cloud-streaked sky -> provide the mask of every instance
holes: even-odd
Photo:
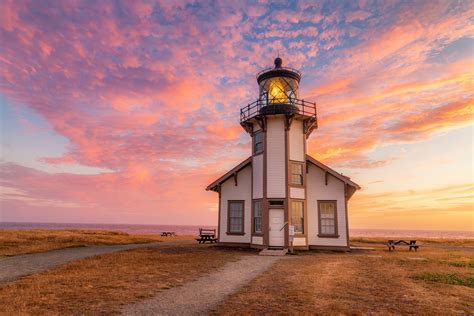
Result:
[[[206,185],[250,154],[250,138],[239,125],[239,108],[257,98],[256,72],[271,65],[278,51],[286,64],[304,72],[300,92],[304,99],[318,102],[319,127],[308,140],[309,154],[349,176],[363,187],[350,201],[350,220],[352,228],[377,228],[474,230],[473,191],[474,6],[471,1],[230,1],[165,1],[161,2],[117,1],[14,1],[0,0],[1,209],[0,221],[78,222],[168,224],[215,224],[217,220],[217,193],[203,191]]]

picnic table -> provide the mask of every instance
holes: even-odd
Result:
[[[419,247],[416,243],[416,240],[404,241],[406,240],[396,240],[398,241],[393,240],[389,240],[387,244],[389,251],[395,250],[395,245],[408,246],[410,251],[411,251],[413,248],[416,252]]]
[[[176,233],[171,231],[164,231],[166,232],[162,232],[161,235],[162,236],[164,237],[169,236],[176,236]]]
[[[204,243],[208,241],[211,243],[216,243],[218,239],[217,237],[216,239],[216,229],[206,229],[200,228],[199,231],[199,238],[196,238],[196,240],[200,243],[198,244]]]

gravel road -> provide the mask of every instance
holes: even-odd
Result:
[[[259,275],[271,267],[276,261],[281,259],[281,257],[262,256],[245,256],[238,261],[229,263],[217,271],[201,277],[194,281],[187,283],[182,286],[169,289],[159,293],[151,299],[134,304],[125,306],[122,312],[125,315],[199,315],[206,314],[210,309],[223,300],[229,295],[237,291]]]
[[[181,241],[161,242],[141,244],[113,245],[109,246],[92,246],[63,249],[40,253],[21,255],[10,257],[0,258],[0,282],[11,281],[23,276],[44,271],[59,265],[67,263],[76,260],[101,254],[140,248],[144,248],[157,247],[186,244],[193,244],[197,242],[191,241]]]

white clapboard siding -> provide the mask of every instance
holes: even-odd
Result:
[[[234,178],[231,177],[221,185],[221,198],[220,231],[219,242],[250,243],[251,239],[251,177],[252,167],[248,166],[237,174],[238,185],[235,186]],[[228,205],[229,200],[245,200],[244,219],[244,235],[227,235]]]
[[[345,209],[344,182],[330,175],[328,179],[328,185],[325,184],[325,171],[317,167],[310,163],[308,163],[309,172],[307,178],[307,189],[308,221],[308,240],[310,245],[327,246],[347,246],[346,235],[346,225],[347,225]],[[337,200],[337,210],[338,230],[339,238],[321,238],[317,237],[319,228],[318,221],[318,200]]]
[[[276,116],[267,118],[267,133],[266,138],[267,142],[266,146],[267,150],[267,198],[282,198],[286,197],[286,176],[285,172],[286,168],[285,149],[285,133],[284,120],[283,116]]]
[[[305,161],[304,144],[305,140],[305,136],[303,132],[303,122],[298,119],[294,119],[291,125],[289,132],[289,156],[290,160],[298,161],[303,162]]]
[[[263,154],[259,154],[261,155],[257,155],[252,158],[253,180],[253,198],[256,199],[263,198]]]

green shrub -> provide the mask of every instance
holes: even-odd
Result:
[[[468,276],[461,276],[456,274],[436,273],[428,272],[424,272],[426,273],[421,273],[413,276],[413,278],[426,281],[436,282],[448,284],[467,286],[468,287],[474,288],[474,277]]]
[[[474,260],[469,260],[471,261],[461,261],[447,262],[448,265],[457,267],[474,268]]]

